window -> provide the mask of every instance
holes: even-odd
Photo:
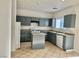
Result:
[[[56,27],[56,18],[53,18],[52,23],[52,27]]]
[[[59,28],[63,28],[64,26],[64,17],[59,17],[61,18],[54,18],[52,22],[52,27]]]
[[[61,18],[56,18],[56,28],[63,28],[64,24],[64,17],[59,17]]]

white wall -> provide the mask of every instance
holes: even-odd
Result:
[[[41,30],[51,30],[51,27],[43,26],[21,26],[21,29],[24,30],[34,29]]]
[[[76,30],[75,37],[75,43],[74,41],[75,45],[74,44],[75,51],[79,52],[79,4],[78,7],[77,5],[75,9],[76,11],[76,26],[75,24],[76,29],[75,32]]]
[[[11,43],[10,45],[11,37],[11,0],[0,0],[0,57],[10,57],[10,47]]]
[[[54,13],[53,17],[59,17],[69,14],[75,14],[75,6],[71,7],[70,7],[62,10],[58,12]]]
[[[37,17],[48,18],[52,18],[53,16],[53,14],[46,13],[34,11],[28,10],[18,9],[17,11],[17,15],[24,16],[28,16]]]
[[[16,43],[15,39],[16,41],[15,37],[15,33],[16,35],[15,30],[16,18],[16,4],[17,0],[12,0],[12,19],[11,23],[12,21],[11,28],[12,32],[11,30],[12,34],[10,35],[12,36],[11,41],[11,51],[15,51],[15,41]]]

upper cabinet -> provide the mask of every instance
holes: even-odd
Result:
[[[40,18],[40,22],[39,20],[40,25],[38,26],[48,26],[49,22],[48,23],[48,19],[44,18]]]
[[[19,22],[21,22],[21,25],[30,26],[31,26],[31,22],[37,22],[38,21],[39,23],[39,18],[33,17],[21,16],[17,16],[16,19],[17,17],[16,21]]]
[[[76,15],[77,14],[71,14],[69,15],[65,15],[64,18],[64,27],[67,28],[74,28],[75,27]]]
[[[49,19],[49,26],[53,27],[52,26],[52,19]]]
[[[31,24],[30,25],[31,19],[31,18],[23,16],[17,16],[17,20],[15,21],[20,22],[21,22],[21,25],[30,26]]]
[[[17,16],[16,19],[17,22],[21,22],[21,25],[30,26],[31,24],[31,22],[37,22],[39,26],[49,26],[49,23],[51,24],[53,23],[51,23],[50,22],[52,22],[48,20],[50,19],[46,18],[41,18],[33,17],[21,16]]]

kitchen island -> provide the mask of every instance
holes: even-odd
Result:
[[[47,34],[43,33],[37,32],[32,32],[32,46],[31,44],[33,50],[34,49],[44,49],[45,47],[45,35]]]

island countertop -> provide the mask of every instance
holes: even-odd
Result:
[[[44,33],[38,33],[32,32],[32,35],[47,35]]]

